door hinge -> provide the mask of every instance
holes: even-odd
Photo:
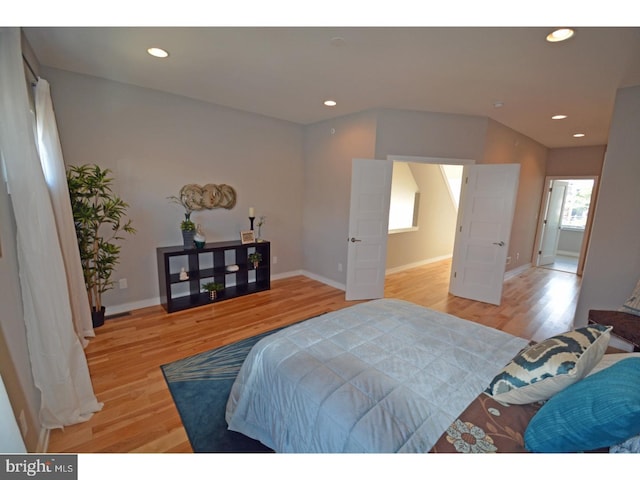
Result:
[[[456,278],[457,276],[457,272],[454,272],[453,277]]]
[[[462,230],[462,226],[459,227],[459,231],[461,234]]]
[[[541,255],[542,253],[542,251],[538,251],[538,255]]]

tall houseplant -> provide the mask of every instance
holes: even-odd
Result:
[[[111,190],[113,180],[110,169],[102,169],[96,165],[80,165],[67,168],[67,180],[87,294],[92,312],[94,328],[104,323],[105,308],[102,303],[102,294],[114,287],[112,277],[115,267],[119,262],[120,246],[117,242],[124,239],[123,233],[131,234],[135,233],[131,219],[127,219],[126,210],[130,206]]]

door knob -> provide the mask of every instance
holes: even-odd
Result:
[[[505,245],[506,244],[502,241],[498,242],[493,242],[494,245],[502,246],[501,247]]]
[[[350,240],[353,243],[357,242],[361,242],[362,240],[354,238],[356,237],[351,237]]]

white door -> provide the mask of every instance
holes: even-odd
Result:
[[[501,302],[503,282],[518,185],[520,166],[516,164],[498,164],[465,166],[455,239],[450,282],[450,294],[497,305]]]
[[[547,205],[543,221],[542,232],[537,265],[547,265],[553,263],[555,260],[560,233],[561,219],[565,201],[568,183],[556,180],[551,182],[547,198]]]
[[[388,218],[393,162],[384,160],[352,159],[352,169],[351,192],[348,244],[346,300],[356,300],[382,298],[384,294],[388,227]]]

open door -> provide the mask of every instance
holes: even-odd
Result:
[[[547,206],[543,221],[541,239],[537,266],[552,264],[555,260],[560,235],[561,219],[565,201],[568,183],[563,181],[553,180],[548,192]]]
[[[351,193],[348,243],[346,300],[357,300],[381,298],[384,296],[384,287],[386,266],[388,223],[393,162],[384,160],[353,159],[352,167]]]
[[[450,293],[457,296],[492,304],[499,305],[501,301],[503,282],[519,179],[520,164],[497,164],[464,166],[463,180],[454,247],[450,285]]]

